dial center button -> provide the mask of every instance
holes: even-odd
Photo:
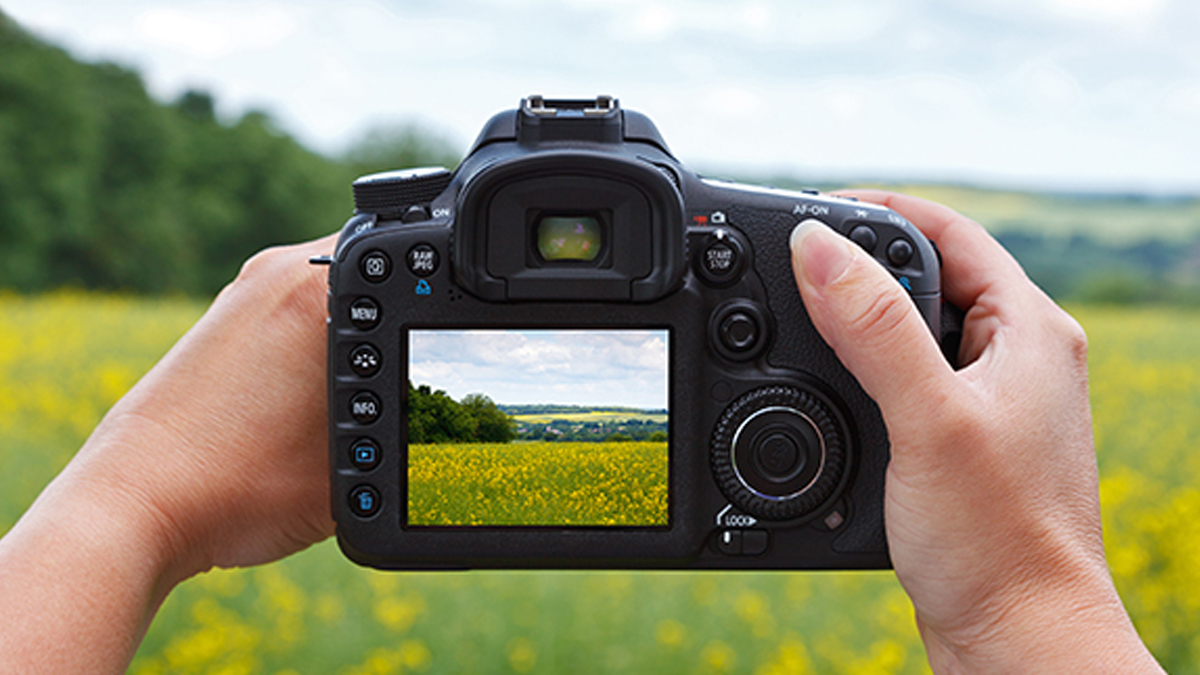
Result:
[[[768,480],[784,482],[790,479],[803,468],[805,461],[804,453],[801,453],[794,439],[783,433],[773,433],[760,443],[756,452],[756,459],[761,472]]]

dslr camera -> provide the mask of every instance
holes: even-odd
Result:
[[[890,567],[884,528],[884,478],[889,456],[888,434],[879,410],[814,329],[798,294],[790,264],[789,237],[796,224],[814,218],[848,237],[881,262],[904,285],[932,334],[948,345],[954,338],[944,329],[938,254],[911,223],[889,209],[848,199],[702,178],[675,159],[651,120],[606,96],[585,100],[554,100],[532,95],[489,120],[458,169],[420,168],[369,175],[354,181],[355,215],[346,223],[329,264],[328,386],[331,499],[340,547],[354,562],[382,569],[538,568],[781,569],[857,569]]]

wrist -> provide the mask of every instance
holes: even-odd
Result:
[[[0,652],[15,672],[123,672],[162,601],[182,577],[171,567],[171,548],[163,538],[163,522],[130,493],[77,468],[76,462],[47,487],[30,509],[0,543],[0,603],[11,616],[22,618],[0,634]],[[86,649],[62,649],[63,644],[86,645]]]
[[[198,529],[195,516],[178,496],[183,491],[176,478],[181,471],[170,458],[177,454],[168,450],[182,445],[178,436],[159,423],[129,411],[122,400],[105,418],[69,465],[37,501],[57,516],[54,521],[83,530],[85,536],[110,541],[111,556],[125,551],[135,558],[145,581],[151,585],[156,602],[160,602],[172,588],[188,578],[212,567],[193,532]]]
[[[1099,674],[1164,673],[1142,642],[1120,600],[1106,568],[1101,564],[1099,570],[1092,570],[1068,584],[1056,587],[1031,586],[980,612],[981,618],[970,626],[962,625],[947,629],[933,627],[918,614],[917,619],[933,672],[941,674],[1085,672]]]

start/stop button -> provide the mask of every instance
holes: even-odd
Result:
[[[696,269],[700,277],[710,285],[723,286],[731,284],[739,279],[745,267],[746,252],[744,246],[730,230],[719,227],[707,235],[697,250]]]

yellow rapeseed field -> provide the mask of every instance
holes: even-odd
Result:
[[[559,442],[555,441],[502,444],[431,444],[410,446],[408,478],[409,524],[419,525],[532,525],[621,526],[664,526],[668,524],[667,501],[668,475],[667,442]]]
[[[565,572],[385,573],[354,567],[328,542],[279,563],[249,570],[214,571],[182,584],[162,608],[130,670],[134,673],[383,675],[414,672],[443,673],[864,673],[928,673],[906,597],[890,573],[589,573]],[[1200,310],[1071,308],[1090,334],[1092,388],[1107,550],[1118,587],[1150,647],[1173,675],[1200,674],[1200,345]],[[204,305],[186,300],[145,300],[67,292],[32,298],[0,294],[0,533],[5,532],[79,445],[106,409],[153,364],[202,312]]]

